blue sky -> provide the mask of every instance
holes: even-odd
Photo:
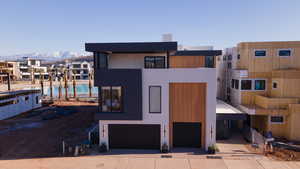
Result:
[[[51,52],[63,50],[76,51],[84,51],[84,42],[110,42],[133,41],[160,41],[162,33],[172,33],[175,40],[184,45],[213,45],[217,49],[221,49],[225,47],[230,47],[241,41],[265,41],[288,40],[300,40],[300,0],[179,0],[93,0],[1,0],[0,5],[0,55],[6,55],[31,52]]]

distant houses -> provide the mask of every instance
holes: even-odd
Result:
[[[7,81],[7,77],[6,73],[9,73],[11,80],[16,81],[30,81],[41,80],[41,79],[45,80],[49,80],[50,75],[54,76],[52,80],[57,80],[63,76],[66,71],[68,74],[68,79],[87,80],[89,75],[89,73],[93,72],[93,65],[88,59],[86,60],[83,59],[71,62],[67,60],[62,62],[52,63],[51,64],[47,63],[42,63],[42,60],[37,59],[33,58],[27,58],[27,57],[20,60],[14,61],[0,61],[0,83],[4,83]]]

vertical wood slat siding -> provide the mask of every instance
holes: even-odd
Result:
[[[169,64],[170,68],[190,68],[205,67],[205,56],[170,56],[170,60],[169,58],[170,63]]]
[[[206,106],[206,83],[170,83],[169,86],[170,108],[170,117],[169,126],[170,142],[171,148],[173,145],[173,122],[200,122],[202,125],[201,130],[201,143],[203,148],[205,144],[205,126],[206,120],[205,122]]]

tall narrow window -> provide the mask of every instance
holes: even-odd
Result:
[[[210,68],[214,68],[214,56],[205,56],[205,67]]]
[[[239,89],[239,80],[235,80],[235,89]]]
[[[108,55],[104,53],[94,52],[94,66],[96,69],[100,69],[107,68],[108,66]]]
[[[110,112],[111,110],[111,92],[110,87],[106,86],[107,87],[101,87],[101,92],[102,98],[101,96],[102,100],[101,100],[102,102],[102,112]]]
[[[104,112],[121,112],[122,110],[122,87],[118,86],[105,86],[101,87],[101,111]]]
[[[149,86],[149,112],[152,113],[161,113],[161,86]]]
[[[103,53],[98,53],[98,65],[99,63],[98,68],[100,68],[101,69],[109,67],[108,66],[108,58],[107,54]]]

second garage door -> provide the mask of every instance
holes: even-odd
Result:
[[[125,124],[111,124],[107,127],[109,127],[109,144],[110,148],[119,148],[138,149],[159,149],[160,147],[160,125],[147,125]]]
[[[181,123],[175,122],[177,123],[173,123],[173,143],[174,147],[201,147],[201,123],[192,123],[194,122]]]

